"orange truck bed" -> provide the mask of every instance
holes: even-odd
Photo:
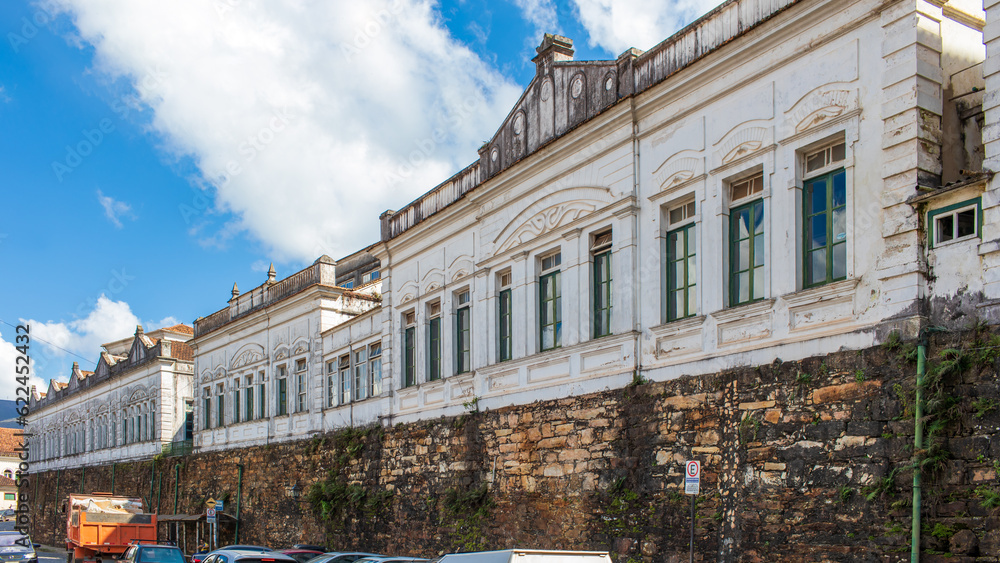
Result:
[[[157,540],[156,514],[145,513],[142,500],[138,498],[115,496],[104,493],[93,494],[70,494],[67,505],[67,550],[74,550],[74,560],[78,563],[91,560],[101,560],[104,555],[108,560],[125,551],[130,543],[141,541],[153,542]]]

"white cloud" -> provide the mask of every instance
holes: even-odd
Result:
[[[97,68],[113,78],[125,78],[135,87],[138,98],[152,109],[151,128],[166,140],[166,149],[178,155],[191,155],[212,187],[215,209],[191,207],[179,210],[198,235],[226,245],[227,231],[220,238],[203,230],[198,222],[208,211],[230,211],[237,215],[237,228],[249,232],[274,250],[277,259],[311,261],[324,252],[338,258],[378,239],[378,214],[388,208],[396,209],[446,179],[448,175],[475,160],[480,140],[490,137],[521,91],[451,36],[431,0],[409,0],[265,2],[261,0],[181,0],[165,2],[50,0],[58,9],[70,13],[81,39],[95,47]]]
[[[114,301],[102,294],[86,317],[70,321],[52,321],[22,320],[20,324],[27,324],[30,328],[30,338],[29,355],[31,359],[32,384],[43,392],[47,390],[49,378],[67,382],[73,361],[79,362],[81,370],[93,371],[101,351],[101,344],[129,337],[134,333],[137,325],[142,324],[147,332],[179,323],[174,317],[167,317],[159,321],[148,321],[144,324],[133,312],[125,301]],[[16,357],[14,329],[9,329],[6,339],[0,334],[0,371],[4,378],[11,377],[11,384],[4,387],[3,398],[13,398],[14,390],[13,376]]]
[[[535,44],[540,43],[542,34],[547,33],[561,33],[561,27],[559,26],[557,12],[552,0],[512,0],[515,5],[521,10],[523,18],[532,24],[535,29],[536,35],[534,39]]]
[[[2,384],[2,391],[0,391],[0,399],[9,400],[15,400],[17,396],[17,389],[22,383],[17,381],[18,375],[16,369],[25,366],[24,362],[17,363],[17,358],[22,355],[16,350],[15,345],[17,333],[15,329],[4,326],[0,329],[0,384]],[[29,379],[27,387],[34,385],[40,390],[44,392],[45,385],[40,378],[34,375],[34,361],[29,366]],[[29,343],[28,354],[29,360],[32,356],[31,343]],[[26,398],[22,392],[21,397]]]
[[[681,28],[722,3],[722,0],[631,0],[627,2],[612,0],[574,0],[579,20],[589,33],[589,45],[599,46],[617,55],[632,47],[647,50],[659,43]]]
[[[130,205],[116,200],[112,197],[103,195],[102,190],[97,190],[97,196],[99,201],[105,212],[106,217],[118,228],[122,228],[121,218],[123,217],[131,219],[135,218]]]

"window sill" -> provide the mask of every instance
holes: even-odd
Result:
[[[666,322],[663,324],[649,328],[651,331],[659,335],[673,334],[677,334],[690,331],[694,329],[700,329],[707,317],[704,315],[697,315]]]
[[[955,245],[959,245],[966,242],[973,241],[980,241],[980,237],[978,233],[977,234],[969,235],[951,240],[943,242],[934,243],[930,249],[935,250],[942,248],[946,248]]]
[[[834,299],[840,298],[853,292],[859,281],[856,277],[832,282],[826,284],[803,289],[794,293],[782,296],[782,300],[786,302],[790,308],[796,308]]]
[[[720,310],[710,314],[718,323],[726,323],[758,315],[771,310],[776,300],[774,298],[764,299]]]

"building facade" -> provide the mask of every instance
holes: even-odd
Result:
[[[414,420],[585,393],[641,380],[660,380],[874,345],[896,330],[910,338],[928,323],[966,325],[978,318],[997,321],[989,272],[996,253],[996,199],[989,170],[989,113],[984,113],[984,12],[975,2],[904,0],[730,0],[644,54],[632,48],[613,61],[574,61],[571,40],[547,34],[537,52],[535,77],[474,163],[401,210],[381,214],[381,242],[337,263],[322,257],[313,268],[254,290],[257,297],[235,296],[229,308],[195,322],[200,448],[212,449],[298,438],[346,426]],[[297,294],[270,289],[280,284],[312,288]]]
[[[984,292],[983,211],[991,200],[982,163],[983,19],[973,2],[780,1],[729,1],[648,52],[627,51],[614,62],[573,61],[571,41],[548,35],[538,51],[536,76],[495,136],[480,149],[480,160],[406,208],[382,215],[384,306],[392,352],[393,418],[403,420],[461,412],[470,401],[493,407],[580,394],[643,379],[658,380],[870,346],[894,330],[913,337],[925,322],[963,325],[993,315]]]
[[[94,371],[83,371],[75,361],[69,380],[66,384],[51,380],[47,392],[41,393],[33,389],[29,407],[28,424],[25,429],[32,437],[29,443],[32,472],[153,458],[157,454],[174,450],[189,451],[193,437],[192,408],[193,353],[187,343],[193,335],[192,327],[181,324],[147,333],[139,326],[132,337],[103,345],[100,359]]]
[[[204,451],[304,438],[343,425],[344,417],[338,410],[331,410],[325,394],[324,333],[331,328],[365,315],[380,305],[381,279],[369,272],[378,272],[376,261],[355,255],[341,261],[364,270],[364,275],[346,267],[339,272],[337,263],[325,255],[305,269],[279,281],[272,268],[265,283],[242,295],[234,285],[229,306],[194,322],[195,391],[197,395],[194,410],[197,428],[195,446]],[[337,285],[338,278],[354,282],[367,273],[367,283],[349,288]]]

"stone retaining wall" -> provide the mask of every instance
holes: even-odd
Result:
[[[424,556],[460,549],[521,547],[612,550],[620,561],[687,561],[691,498],[683,494],[683,463],[690,458],[702,461],[703,477],[696,508],[696,558],[705,561],[908,561],[913,450],[914,344],[892,341],[882,347],[647,384],[583,396],[480,413],[472,403],[468,414],[455,418],[331,433],[305,441],[115,466],[115,492],[149,496],[162,514],[174,513],[174,465],[179,463],[179,512],[202,512],[206,498],[226,498],[226,512],[234,513],[240,496],[239,542],[286,547],[294,543],[324,543],[332,549],[354,549]],[[917,454],[924,462],[924,561],[996,561],[1000,553],[1000,482],[1000,385],[997,374],[1000,337],[982,331],[937,336],[930,349],[926,448]],[[111,466],[43,473],[32,486],[39,493],[32,503],[35,540],[56,545],[64,535],[57,504],[69,491],[111,490]],[[223,544],[234,540],[232,524],[223,527]],[[237,465],[244,466],[242,496],[237,487]]]

